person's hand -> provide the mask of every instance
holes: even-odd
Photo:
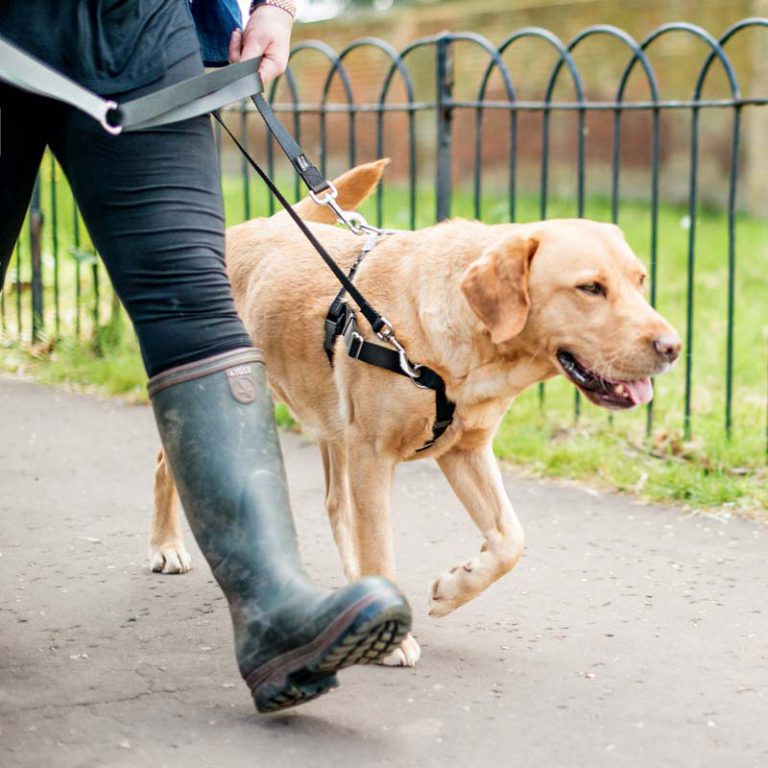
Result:
[[[228,53],[230,64],[262,56],[259,73],[264,83],[269,82],[284,72],[287,66],[290,50],[290,42],[293,20],[290,14],[278,7],[267,5],[258,5],[251,15],[244,30],[235,30],[230,40]]]

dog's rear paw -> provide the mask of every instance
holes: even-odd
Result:
[[[191,567],[191,558],[182,541],[174,544],[155,546],[150,546],[150,567],[153,572],[159,572],[165,574],[180,574],[188,572]]]
[[[393,666],[414,667],[420,658],[421,654],[421,650],[418,643],[409,632],[399,646],[383,659],[380,663],[386,666]]]

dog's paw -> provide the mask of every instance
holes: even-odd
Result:
[[[182,541],[174,544],[155,546],[150,546],[150,567],[153,572],[159,572],[165,574],[180,574],[188,572],[191,567],[191,558]]]
[[[461,566],[455,567],[449,572],[435,579],[431,587],[428,614],[433,617],[442,617],[448,615],[466,602],[472,597],[466,595],[465,584],[467,575],[471,574],[476,565],[472,560]]]
[[[408,633],[400,645],[384,658],[380,663],[385,666],[391,666],[414,667],[420,658],[421,654],[421,650],[418,643],[412,635]]]

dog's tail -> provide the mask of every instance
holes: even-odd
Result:
[[[379,183],[385,168],[389,164],[390,160],[386,158],[356,166],[342,175],[333,182],[338,192],[337,202],[342,209],[351,211],[355,210],[375,190]],[[318,222],[333,224],[336,220],[336,216],[328,206],[317,205],[311,198],[307,197],[294,206],[294,210],[306,221]],[[286,216],[285,212],[281,212],[276,216]]]

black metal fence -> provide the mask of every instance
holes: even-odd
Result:
[[[565,43],[541,27],[516,30],[497,45],[474,33],[449,33],[416,40],[399,51],[380,39],[361,38],[337,53],[319,41],[295,45],[288,73],[270,88],[269,96],[294,134],[327,173],[384,155],[393,157],[391,178],[376,194],[372,217],[380,224],[416,227],[457,214],[493,221],[544,218],[564,214],[605,218],[624,225],[624,210],[640,245],[629,239],[650,266],[650,300],[680,323],[685,341],[680,413],[684,436],[691,435],[694,414],[718,411],[718,429],[730,437],[737,427],[734,403],[745,403],[738,430],[768,443],[767,366],[768,280],[768,220],[760,221],[759,210],[768,208],[768,185],[760,186],[760,176],[768,170],[757,146],[768,130],[768,93],[755,93],[768,69],[762,54],[768,47],[768,19],[750,18],[733,25],[718,38],[690,23],[662,25],[638,42],[618,28],[597,24]],[[52,162],[41,173],[10,281],[0,301],[1,328],[7,336],[37,339],[53,334],[93,332],[116,305],[100,287],[103,275],[92,250],[84,244],[76,210],[62,190],[58,171]],[[220,146],[229,221],[274,212],[274,201],[255,186],[247,168],[224,141]],[[301,194],[253,111],[246,104],[226,114],[246,145],[263,158],[271,172]],[[695,407],[695,390],[712,388],[716,377],[723,392]],[[679,256],[664,262],[666,243],[674,235]],[[741,227],[747,228],[747,253],[739,250]],[[700,334],[697,300],[707,314]],[[652,430],[655,410],[648,408],[646,427]],[[722,338],[722,348],[707,346],[709,338]],[[745,117],[749,119],[750,141],[745,141]],[[742,190],[744,175],[750,176],[749,191]],[[739,281],[744,258],[750,267]],[[676,287],[663,297],[665,283]]]

